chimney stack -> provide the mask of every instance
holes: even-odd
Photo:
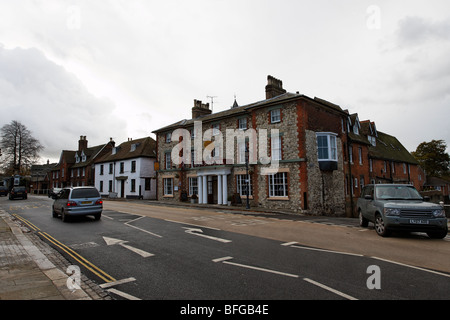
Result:
[[[283,88],[282,81],[273,77],[269,75],[267,78],[267,84],[265,88],[266,94],[266,99],[270,99],[283,94],[287,92]]]
[[[194,100],[194,106],[192,109],[192,119],[195,119],[201,116],[208,115],[212,113],[212,111],[213,110],[209,109],[209,103],[203,104],[201,100]]]
[[[81,151],[87,149],[88,145],[88,141],[86,140],[86,136],[80,136],[79,145],[79,146],[78,150]]]

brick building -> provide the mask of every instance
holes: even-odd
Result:
[[[412,157],[394,137],[377,131],[373,122],[367,121],[360,122],[356,114],[351,114],[337,105],[316,97],[311,98],[302,94],[286,92],[281,80],[268,76],[266,88],[266,99],[240,107],[236,101],[230,109],[213,114],[208,104],[195,100],[192,110],[192,119],[186,119],[154,131],[157,137],[157,158],[159,165],[157,184],[158,199],[168,201],[184,201],[196,195],[200,203],[226,204],[230,198],[237,203],[246,202],[248,190],[251,205],[277,209],[288,209],[309,214],[351,216],[359,191],[364,184],[383,181],[413,183],[420,188],[420,169]],[[377,167],[385,162],[391,166],[392,171],[385,170],[381,173]],[[246,159],[249,164],[247,173]]]
[[[80,140],[78,142],[78,149],[74,151],[68,150],[62,150],[59,162],[52,170],[50,176],[50,186],[53,188],[58,188],[74,186],[94,186],[94,161],[107,153],[110,153],[115,144],[111,138],[108,143],[92,147],[88,147],[88,141],[85,136],[80,136]]]

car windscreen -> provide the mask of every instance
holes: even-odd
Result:
[[[406,186],[376,186],[376,197],[381,200],[422,200],[422,198],[417,190],[413,187],[405,185]]]
[[[71,198],[73,199],[86,198],[91,198],[100,197],[99,192],[96,190],[98,189],[90,188],[86,188],[82,189],[74,189],[72,192]]]

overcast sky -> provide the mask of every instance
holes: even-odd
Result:
[[[57,161],[62,149],[75,150],[80,135],[86,136],[90,146],[106,143],[111,136],[117,143],[152,135],[152,131],[182,119],[190,118],[194,99],[210,101],[206,96],[214,96],[214,113],[231,107],[235,94],[239,105],[264,100],[267,74],[281,79],[286,90],[328,100],[359,115],[360,120],[369,119],[376,122],[378,130],[394,135],[412,152],[421,142],[442,139],[450,145],[450,0],[406,1],[384,0],[276,0],[185,0],[181,1],[119,0],[0,0],[0,127],[15,119],[27,126],[45,147],[41,160]]]

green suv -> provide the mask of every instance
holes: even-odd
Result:
[[[365,186],[362,191],[361,197],[357,200],[357,205],[360,223],[361,227],[367,227],[369,222],[374,222],[376,233],[384,237],[389,236],[390,232],[394,230],[417,232],[426,232],[429,237],[441,239],[447,235],[448,231],[447,219],[444,208],[440,205],[424,201],[420,194],[412,185],[402,184],[375,184]]]

